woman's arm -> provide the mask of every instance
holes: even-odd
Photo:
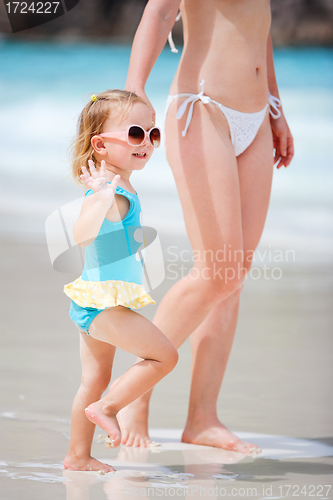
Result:
[[[147,100],[145,93],[145,85],[151,71],[166,42],[175,21],[178,11],[180,0],[150,0],[147,4],[133,41],[128,73],[125,89],[136,93]]]
[[[294,154],[294,147],[293,138],[283,113],[282,107],[280,108],[281,116],[277,119],[271,118],[271,124],[273,137],[273,141],[275,150],[274,163],[277,164],[277,168],[280,168],[283,164],[286,168],[290,163]],[[275,74],[273,58],[273,50],[271,36],[269,35],[267,43],[267,72],[268,86],[270,93],[274,96],[279,98],[279,94]]]

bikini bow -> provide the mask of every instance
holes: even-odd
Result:
[[[201,91],[197,94],[192,94],[182,103],[177,112],[176,117],[178,120],[182,118],[186,110],[188,104],[190,104],[189,110],[187,116],[185,127],[186,128],[182,131],[182,135],[184,138],[186,134],[193,115],[193,109],[194,103],[200,100],[206,105],[212,101],[210,97],[204,95],[204,86],[205,82],[203,79],[200,84]]]

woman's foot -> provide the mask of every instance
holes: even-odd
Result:
[[[65,459],[63,464],[65,469],[75,471],[101,471],[105,473],[111,472],[115,471],[113,467],[107,464],[103,464],[103,463],[89,456],[86,458],[78,458],[72,455],[68,454]]]
[[[122,444],[127,446],[140,447],[148,447],[151,443],[148,433],[148,421],[149,401],[146,394],[122,409],[118,412],[117,417],[120,426],[122,437]],[[110,391],[118,383],[119,377],[110,385]]]
[[[243,441],[238,438],[222,424],[216,419],[208,425],[208,424],[199,419],[195,422],[188,422],[182,436],[182,442],[186,443],[216,447],[232,451],[234,451],[250,455],[255,455],[261,452],[261,450],[257,445]]]
[[[117,415],[122,433],[122,444],[126,446],[141,447],[148,447],[151,443],[148,433],[148,404],[139,398],[132,403],[119,411]]]
[[[97,425],[103,430],[107,433],[110,439],[110,443],[112,448],[118,447],[121,443],[121,433],[119,425],[117,419],[116,414],[109,410],[106,410],[104,404],[99,401],[90,405],[85,409],[85,413],[88,419],[92,422]]]

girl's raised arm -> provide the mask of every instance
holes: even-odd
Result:
[[[167,40],[169,34],[174,24],[178,11],[180,0],[150,0],[147,4],[135,35],[132,47],[128,73],[125,88],[126,90],[134,92],[147,100],[145,93],[145,85],[151,71]]]
[[[74,240],[79,246],[84,247],[90,245],[98,235],[100,229],[104,219],[114,200],[117,185],[120,179],[119,175],[115,176],[109,186],[107,183],[105,161],[101,162],[100,172],[96,171],[94,164],[90,159],[89,165],[92,175],[90,175],[85,167],[82,167],[83,174],[80,176],[85,185],[94,192],[91,196],[86,197],[83,202],[80,215],[73,227],[73,234]]]

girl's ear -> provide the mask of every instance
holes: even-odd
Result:
[[[91,138],[91,144],[95,151],[100,154],[102,155],[106,155],[107,153],[104,143],[101,137],[97,135],[96,135]]]

